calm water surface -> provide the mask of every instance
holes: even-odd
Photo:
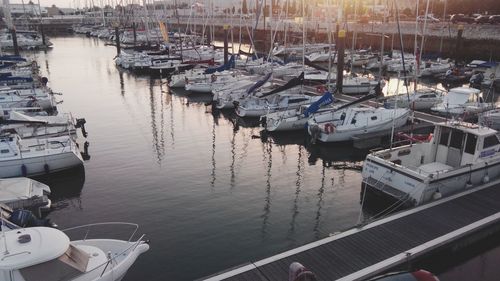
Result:
[[[123,280],[191,280],[253,260],[263,258],[318,239],[356,224],[359,216],[360,168],[366,153],[346,146],[305,146],[303,133],[271,138],[265,143],[258,137],[260,129],[235,119],[231,114],[212,114],[203,103],[207,99],[202,96],[186,96],[181,93],[170,93],[163,81],[137,76],[116,69],[113,59],[117,51],[98,39],[81,37],[53,38],[54,50],[34,55],[54,91],[63,93],[62,108],[86,119],[91,159],[85,163],[85,168],[51,176],[42,180],[52,186],[54,204],[58,207],[48,216],[63,228],[94,222],[121,221],[138,223],[151,242],[151,249],[140,257]]]

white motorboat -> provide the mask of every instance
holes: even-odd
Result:
[[[428,110],[439,103],[442,102],[443,98],[442,94],[436,90],[429,88],[421,88],[423,89],[418,89],[408,95],[404,94],[395,95],[386,97],[383,101],[386,108],[393,108],[397,106],[399,108],[410,108],[416,110]]]
[[[500,141],[497,136],[497,130],[468,123],[454,122],[436,124],[432,140],[428,142],[417,143],[379,151],[369,154],[364,162],[362,174],[363,180],[363,188],[383,197],[398,201],[400,205],[414,206],[419,205],[466,190],[494,179],[498,179],[500,175]]]
[[[484,125],[485,125],[495,130],[500,130],[500,109],[495,109],[493,110],[487,111],[482,114],[480,119]]]
[[[93,235],[92,229],[105,224],[93,224],[65,230],[65,232],[54,228],[42,227],[21,228],[10,230],[3,230],[0,236],[0,280],[23,281],[44,281],[63,280],[86,281],[120,281],[138,257],[149,249],[148,243],[143,240],[144,235],[135,241],[131,240],[134,234],[130,236],[129,240],[107,239],[90,239],[88,235]],[[82,231],[81,236],[84,240],[75,240],[71,241],[68,235],[78,229]],[[109,226],[124,225],[116,223],[109,223]]]
[[[50,201],[47,197],[51,192],[50,187],[37,181],[23,177],[18,178],[0,179],[0,203],[6,204],[12,208],[20,207],[21,208],[32,207],[31,200],[43,200],[38,202],[36,207],[46,209],[50,208]],[[42,201],[46,205],[39,205]]]
[[[22,139],[17,135],[8,135],[0,137],[0,178],[40,175],[63,170],[78,166],[83,164],[83,160],[77,145],[70,136],[64,136],[41,139]]]
[[[488,110],[495,108],[492,103],[485,103],[483,99],[481,91],[477,89],[471,88],[461,87],[450,89],[448,93],[444,97],[442,102],[432,107],[431,111],[441,115],[452,116],[456,116],[466,114],[476,114]]]
[[[335,110],[316,115],[308,120],[308,131],[314,141],[318,140],[322,142],[332,142],[351,141],[355,137],[365,134],[379,132],[386,132],[390,134],[391,129],[404,126],[407,122],[410,112],[409,110],[400,108],[396,109],[375,108],[353,107],[348,107],[341,110]]]

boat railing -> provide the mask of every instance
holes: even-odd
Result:
[[[117,263],[117,259],[120,257],[125,256],[132,252],[142,243],[146,243],[148,242],[144,241],[145,234],[141,235],[137,241],[131,244],[126,248],[122,251],[118,253],[116,253],[112,256],[108,251],[107,256],[107,260],[104,262],[85,272],[85,274],[89,274],[92,272],[99,272],[100,270],[99,277],[102,277],[106,272],[108,268],[112,269],[112,267],[110,268],[109,266]],[[78,278],[82,276],[77,276],[73,278],[68,281],[80,279]],[[121,224],[123,223],[118,223]]]
[[[66,234],[73,233],[76,231],[84,231],[84,235],[81,240],[85,241],[91,234],[92,231],[99,232],[99,235],[103,235],[102,230],[107,227],[112,226],[112,230],[116,233],[117,231],[116,226],[128,226],[132,228],[131,234],[128,237],[127,243],[131,241],[136,233],[140,225],[134,223],[120,222],[105,222],[103,223],[95,223],[78,226],[64,229],[62,231],[66,233]],[[95,230],[99,227],[101,230]]]

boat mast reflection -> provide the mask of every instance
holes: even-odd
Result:
[[[119,70],[118,72],[119,76],[120,86],[121,95],[124,96],[125,94],[125,85],[124,81],[123,72]]]
[[[218,119],[215,115],[213,115],[212,130],[212,147],[211,162],[212,166],[211,177],[210,185],[213,190],[214,188],[214,187],[216,179],[216,162],[215,158],[216,140],[216,126]]]
[[[156,117],[157,114],[156,109],[156,105],[154,89],[154,80],[150,78],[149,89],[149,94],[151,117],[151,126],[153,142],[153,148],[157,158],[157,164],[161,164],[164,154],[163,136],[159,135],[159,132]],[[160,111],[160,114],[163,115],[162,111]],[[160,102],[163,103],[163,101]],[[162,106],[161,109],[162,110]]]
[[[272,143],[264,143],[262,147],[263,149],[263,160],[264,164],[267,164],[266,177],[266,187],[265,189],[266,195],[262,218],[263,218],[261,232],[262,240],[267,236],[267,229],[269,217],[271,209],[271,179],[272,173],[271,175],[272,165]]]
[[[296,174],[297,178],[295,183],[296,187],[295,192],[295,196],[293,201],[292,214],[292,219],[290,223],[290,228],[288,232],[288,238],[289,238],[295,233],[296,219],[299,213],[299,206],[298,208],[299,197],[301,190],[303,179],[303,171],[304,167],[303,162],[303,147],[299,145],[298,152],[297,165],[297,169]]]
[[[321,238],[320,223],[321,225],[321,212],[323,205],[323,197],[325,190],[325,172],[326,168],[323,164],[322,169],[321,186],[317,193],[318,201],[316,205],[317,207],[315,219],[315,223],[313,228],[313,232],[315,236],[315,240]]]

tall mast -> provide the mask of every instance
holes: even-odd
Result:
[[[330,92],[331,83],[331,79],[332,59],[332,40],[331,25],[331,21],[329,16],[330,8],[330,0],[327,0],[327,7],[325,15],[325,19],[327,20],[327,27],[328,39],[329,51],[328,64],[328,70],[327,81],[328,89]]]
[[[446,18],[447,4],[447,0],[445,0],[444,3],[443,18],[443,22]],[[441,35],[439,51],[440,55],[441,56],[443,44],[443,39],[444,35],[443,34]],[[443,32],[445,32],[443,28],[442,31]]]
[[[305,21],[305,0],[301,0],[302,5],[302,34],[303,38],[302,42],[303,48],[302,56],[303,72],[305,72],[305,42],[306,38]]]

